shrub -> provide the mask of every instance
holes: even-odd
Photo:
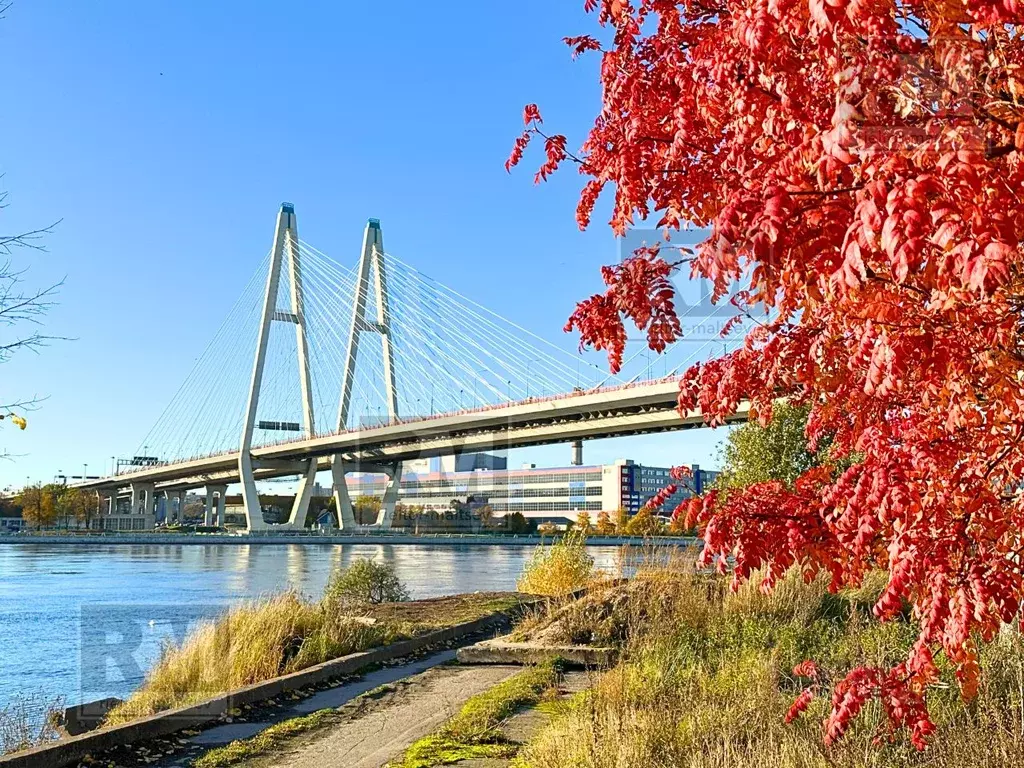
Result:
[[[396,574],[393,563],[377,562],[370,559],[355,559],[349,567],[332,573],[325,591],[324,599],[328,602],[344,602],[370,604],[405,601],[409,599],[408,591]]]
[[[586,535],[579,531],[571,531],[550,546],[538,546],[517,584],[517,589],[522,592],[540,595],[560,596],[583,588],[595,577],[594,560],[586,551]]]

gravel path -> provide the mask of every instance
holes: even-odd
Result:
[[[406,680],[393,691],[366,703],[351,718],[329,728],[295,740],[281,751],[257,758],[246,765],[252,766],[273,766],[283,768],[379,768],[401,753],[416,740],[432,732],[451,716],[472,696],[484,691],[519,671],[522,667],[481,665],[461,667],[448,666],[436,667]]]

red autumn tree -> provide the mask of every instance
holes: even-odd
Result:
[[[531,104],[508,165],[518,163],[530,139],[544,139],[546,156],[538,181],[569,159],[588,177],[576,216],[585,228],[601,192],[614,194],[611,227],[620,234],[636,219],[656,214],[662,227],[707,226],[711,232],[688,265],[670,265],[652,251],[603,270],[607,290],[582,302],[569,321],[585,345],[607,350],[613,369],[620,364],[627,322],[647,331],[652,348],[661,348],[680,333],[667,278],[672,269],[688,268],[712,281],[720,298],[736,278],[750,283],[734,302],[738,312],[774,317],[748,334],[742,349],[687,371],[680,384],[680,410],[700,409],[713,426],[748,399],[759,418],[767,420],[778,397],[811,407],[807,434],[812,444],[828,434],[834,457],[856,453],[864,458],[843,472],[813,468],[788,488],[768,482],[719,498],[713,491],[679,511],[700,527],[706,558],[741,581],[760,569],[768,589],[790,567],[830,575],[833,588],[857,584],[870,568],[887,568],[890,580],[874,610],[880,619],[892,618],[908,601],[921,630],[910,657],[894,669],[858,668],[835,686],[825,739],[836,740],[870,698],[880,697],[894,727],[905,727],[920,748],[933,728],[923,701],[940,653],[954,666],[965,698],[973,695],[978,681],[977,642],[991,639],[1002,623],[1020,620],[1024,510],[1020,489],[1024,470],[1024,251],[1024,7],[1019,0],[585,0],[601,27],[596,35],[566,39],[575,52],[600,55],[604,103],[579,152],[569,155],[565,137],[545,135],[538,109]],[[817,688],[811,685],[794,705],[794,717]]]

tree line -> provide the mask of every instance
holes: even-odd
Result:
[[[72,521],[83,527],[88,527],[91,520],[97,515],[99,503],[96,494],[79,488],[66,486],[57,483],[37,484],[27,486],[11,499],[0,499],[0,517],[22,517],[26,525],[36,529],[60,527],[70,527]]]

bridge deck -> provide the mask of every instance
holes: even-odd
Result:
[[[678,380],[670,379],[593,392],[579,392],[553,398],[522,401],[500,406],[311,437],[254,448],[251,453],[257,465],[257,479],[294,475],[300,470],[299,460],[316,458],[321,469],[328,469],[330,457],[340,453],[347,461],[369,463],[566,442],[577,440],[673,430],[705,426],[700,412],[681,416],[677,411]],[[78,487],[102,491],[124,488],[132,483],[153,483],[162,489],[182,489],[239,480],[237,450],[218,455],[147,467],[128,473],[81,483]],[[745,402],[736,413],[735,422],[747,419],[748,406]]]

